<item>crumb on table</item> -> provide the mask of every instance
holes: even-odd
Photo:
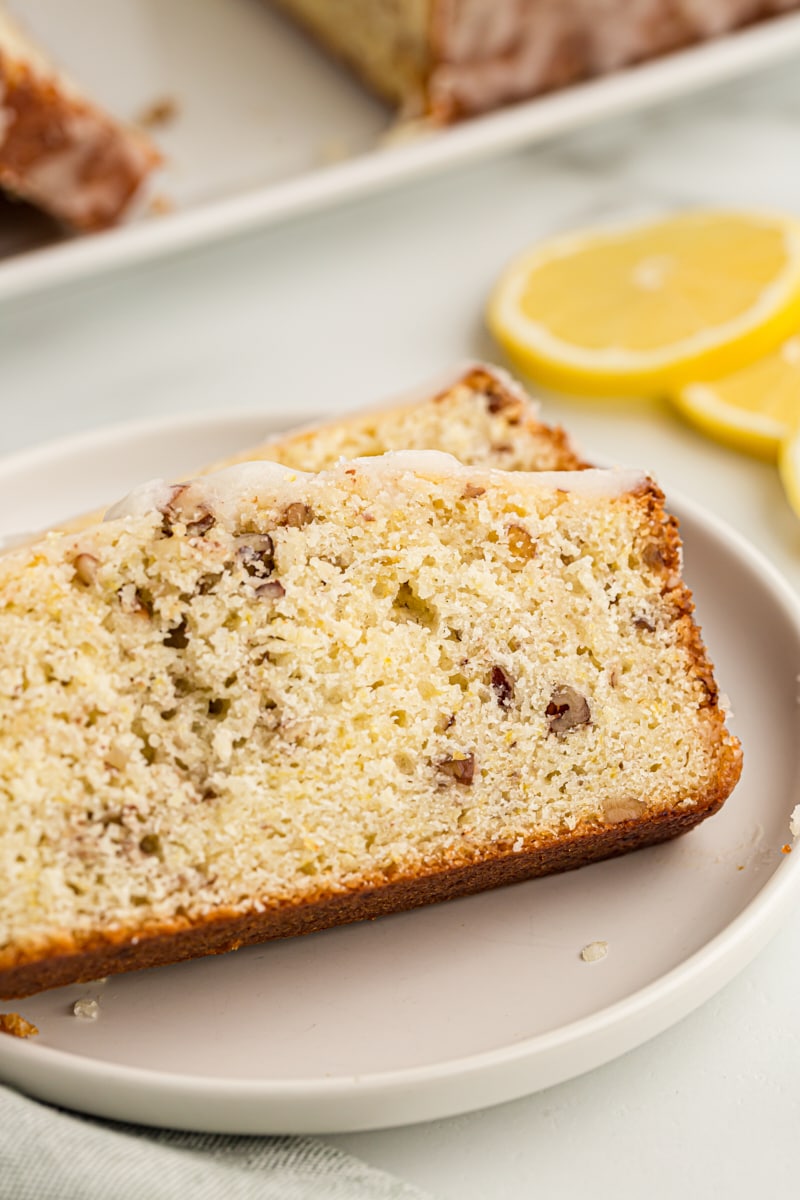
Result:
[[[0,1013],[0,1032],[2,1032],[18,1038],[26,1038],[38,1035],[40,1029],[17,1013],[12,1012],[10,1013]]]
[[[165,215],[175,210],[175,203],[167,196],[159,193],[153,196],[149,204],[149,211],[151,215]]]

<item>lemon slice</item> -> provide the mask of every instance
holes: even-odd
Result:
[[[781,444],[778,461],[781,480],[788,500],[795,513],[800,517],[800,433],[796,432]]]
[[[754,455],[774,460],[778,455],[781,445],[800,425],[800,336],[795,336],[784,343],[778,351],[723,378],[689,385],[679,391],[673,398],[677,407],[692,423],[717,440]]]
[[[800,223],[777,216],[703,211],[602,231],[576,233],[535,246],[512,263],[500,279],[490,299],[487,315],[490,329],[520,366],[540,382],[564,390],[600,394],[662,394],[695,380],[723,375],[774,350],[800,327]]]

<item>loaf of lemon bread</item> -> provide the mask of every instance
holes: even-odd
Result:
[[[589,863],[687,831],[721,806],[740,774],[740,745],[726,729],[712,672],[681,576],[679,538],[655,484],[636,472],[512,473],[465,465],[438,452],[401,453],[340,463],[316,475],[265,462],[239,465],[188,484],[150,483],[109,512],[106,522],[76,533],[58,533],[0,557],[0,995],[11,996],[371,917]]]
[[[411,116],[425,115],[446,122],[541,93],[584,78],[601,75],[705,39],[717,37],[743,25],[800,7],[800,0],[272,0],[351,67],[380,94]]]

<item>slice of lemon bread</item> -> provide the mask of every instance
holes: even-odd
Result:
[[[417,395],[384,407],[342,416],[333,421],[274,437],[205,468],[210,472],[239,462],[267,459],[308,471],[319,471],[335,464],[339,459],[376,455],[395,450],[437,449],[453,455],[464,464],[519,471],[572,470],[587,466],[561,428],[541,422],[538,404],[503,369],[483,364],[472,364],[441,387],[422,387]]]
[[[376,408],[336,417],[329,421],[280,434],[197,470],[197,464],[185,464],[191,474],[207,474],[241,462],[266,460],[310,471],[318,471],[334,465],[339,459],[375,455],[395,450],[432,449],[452,454],[465,464],[524,471],[581,469],[587,465],[561,428],[541,421],[538,404],[502,369],[477,362],[463,369],[441,384],[421,386],[415,394]],[[75,518],[60,527],[75,531],[102,519],[104,509]]]
[[[160,160],[160,155],[142,132],[117,120],[84,95],[9,18],[0,8],[0,186],[14,196],[32,202],[74,230],[87,231],[103,228],[119,221]]]
[[[9,996],[371,917],[587,863],[682,833],[719,808],[739,777],[741,753],[718,708],[716,685],[681,577],[678,534],[654,483],[634,472],[510,473],[467,467],[441,452],[416,452],[345,462],[314,476],[269,463],[243,464],[186,485],[149,484],[109,512],[106,523],[76,534],[56,534],[0,558],[0,994]]]

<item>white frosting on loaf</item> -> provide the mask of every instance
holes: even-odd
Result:
[[[173,486],[162,479],[156,479],[147,482],[134,489],[118,502],[107,510],[104,517],[105,522],[128,517],[136,517],[160,510],[168,503],[173,491]]]
[[[141,485],[107,511],[105,521],[142,516],[165,509],[179,492],[196,505],[206,504],[223,520],[233,518],[247,499],[272,497],[291,500],[307,493],[310,485],[333,483],[354,471],[373,477],[383,477],[388,482],[415,475],[427,479],[459,477],[490,485],[495,481],[512,481],[516,485],[602,497],[620,496],[640,488],[647,482],[647,475],[637,470],[620,468],[538,473],[487,471],[464,465],[451,455],[437,450],[390,451],[384,455],[342,461],[333,469],[314,475],[268,461],[245,462],[177,486],[158,478]]]

